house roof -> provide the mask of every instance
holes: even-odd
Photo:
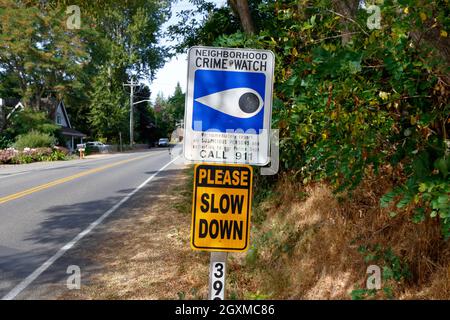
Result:
[[[86,134],[80,132],[74,129],[66,127],[61,127],[61,134],[65,136],[82,137],[86,137]]]
[[[68,114],[63,100],[58,101],[54,98],[42,98],[40,102],[42,106],[48,107],[49,111],[48,115],[52,120],[56,122],[57,109],[61,109],[63,115],[65,119],[68,126],[61,126],[61,130],[62,134],[68,136],[81,137],[85,137],[87,135],[72,128]],[[11,107],[24,106],[20,103],[20,99],[12,98],[3,98],[1,102],[2,106]]]
[[[19,102],[20,104],[20,99],[18,98],[1,98],[1,105],[7,107],[11,107],[11,108],[15,107]]]
[[[58,108],[61,108],[63,115],[69,128],[72,128],[67,112],[63,101],[62,100],[58,103],[54,117],[56,117],[56,115]],[[55,118],[54,120],[56,120]]]
[[[57,104],[56,108],[53,108],[54,112],[51,117],[52,117],[55,122],[58,111],[58,109],[61,109],[63,115],[68,126],[61,126],[61,133],[63,136],[78,137],[86,137],[87,135],[72,128],[68,114],[64,103],[61,99]],[[49,104],[56,103],[56,100],[52,99],[48,99],[44,101]]]

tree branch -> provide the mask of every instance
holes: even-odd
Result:
[[[249,35],[255,34],[256,31],[254,25],[250,12],[249,6],[247,0],[228,0],[228,4],[229,4],[233,11],[240,19],[242,28],[246,34],[251,34]]]

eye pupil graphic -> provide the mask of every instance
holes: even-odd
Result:
[[[242,111],[246,113],[252,113],[256,111],[259,107],[260,102],[259,99],[256,94],[249,92],[247,92],[242,95],[239,99],[239,106]]]

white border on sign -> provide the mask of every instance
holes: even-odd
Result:
[[[273,79],[275,64],[275,56],[273,52],[269,50],[238,48],[207,47],[205,46],[194,46],[189,49],[188,55],[187,85],[185,107],[185,114],[183,148],[183,152],[184,158],[192,163],[214,162],[225,163],[232,163],[247,164],[261,166],[266,166],[271,160],[270,153],[271,155],[270,137],[272,110],[273,84]],[[243,51],[259,53],[265,53],[273,58],[267,60],[268,64],[267,69],[264,73],[266,77],[264,104],[264,113],[263,128],[262,132],[256,134],[235,133],[247,135],[251,138],[256,136],[260,143],[258,157],[257,161],[237,161],[235,158],[230,161],[220,161],[220,159],[201,159],[195,158],[187,152],[186,145],[192,145],[194,136],[201,136],[202,132],[192,130],[193,97],[194,87],[194,76],[196,70],[222,70],[224,69],[206,68],[197,68],[191,61],[192,53],[195,49],[225,51]],[[230,68],[229,71],[246,72],[252,72]],[[262,152],[265,154],[260,158]]]

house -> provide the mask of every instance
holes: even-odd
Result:
[[[57,124],[61,128],[60,132],[64,140],[65,147],[72,151],[76,150],[76,144],[83,143],[83,140],[87,135],[74,129],[71,124],[64,102],[62,100],[58,102],[57,100],[44,98],[40,102],[41,108],[47,111],[49,118]],[[25,108],[19,99],[11,98],[9,99],[0,99],[0,129],[1,129],[10,116],[16,112],[19,112]],[[5,112],[7,108],[9,112]]]
[[[74,151],[77,143],[83,143],[83,140],[87,135],[76,130],[71,126],[70,121],[63,101],[61,100],[58,104],[55,110],[53,119],[57,125],[61,126],[61,134],[64,138],[66,146],[69,150]]]

